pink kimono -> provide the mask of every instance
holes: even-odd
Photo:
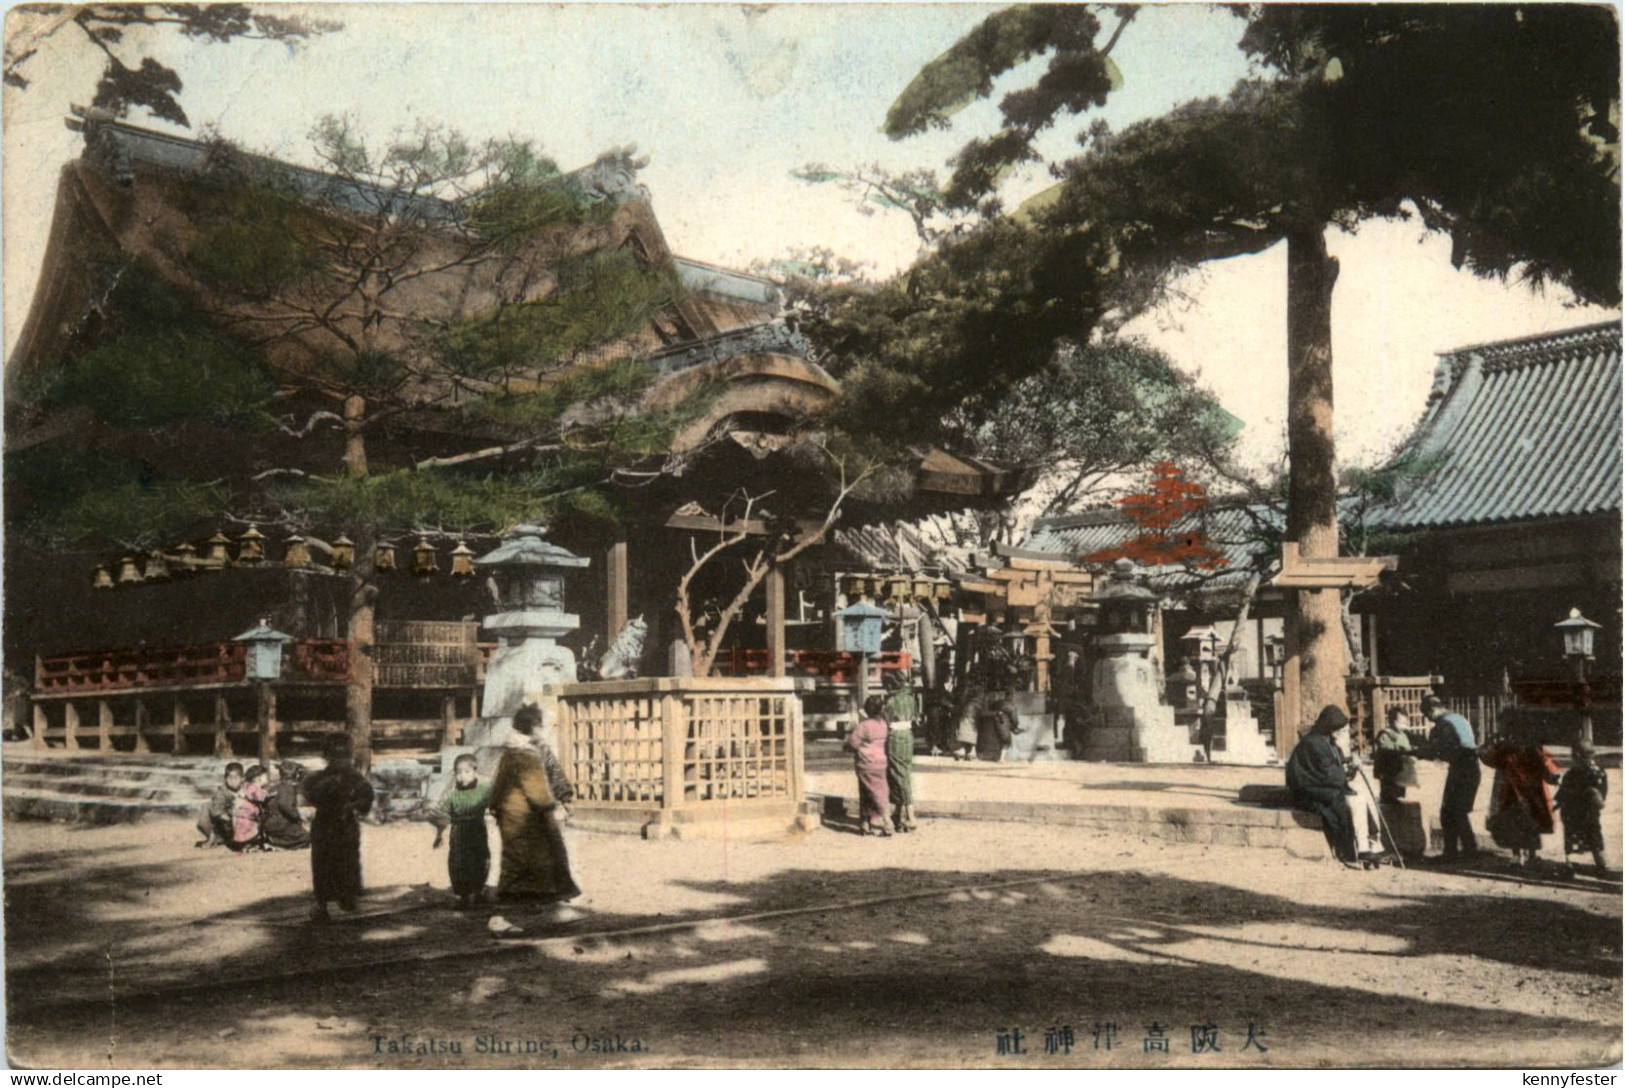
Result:
[[[884,721],[870,718],[857,723],[845,739],[844,746],[853,752],[860,793],[860,820],[885,823],[889,807],[887,776],[887,745],[888,727]]]
[[[253,843],[261,835],[262,806],[269,796],[257,782],[246,782],[241,788],[234,806],[233,827],[235,845],[241,846]]]

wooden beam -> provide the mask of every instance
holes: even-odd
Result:
[[[766,603],[766,636],[770,677],[782,677],[786,675],[786,656],[787,652],[785,619],[784,576],[781,566],[773,565],[765,577]]]
[[[606,644],[612,641],[628,622],[629,598],[628,543],[623,533],[611,545],[606,555],[605,564],[607,583],[607,623]]]

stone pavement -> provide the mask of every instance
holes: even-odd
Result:
[[[1285,771],[1279,766],[1247,767],[1210,764],[1165,765],[1064,762],[1020,764],[957,762],[947,756],[917,756],[915,762],[916,814],[922,818],[956,818],[1074,826],[1130,836],[1137,840],[1273,847],[1304,857],[1330,856],[1317,820],[1296,812],[1241,803],[1240,788],[1251,784],[1283,785]],[[845,813],[854,820],[857,813],[857,785],[849,760],[832,741],[808,744],[807,793],[823,801],[826,813]],[[1419,760],[1420,788],[1409,791],[1406,800],[1418,802],[1432,842],[1440,835],[1438,812],[1445,774],[1444,765]],[[1472,818],[1485,848],[1492,846],[1484,826],[1494,772],[1486,771]],[[1604,817],[1605,829],[1620,826],[1620,789],[1615,781]],[[1545,838],[1543,856],[1560,861],[1563,857],[1560,833]]]

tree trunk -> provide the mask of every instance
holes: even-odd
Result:
[[[346,688],[346,729],[357,768],[364,773],[370,768],[374,665],[376,581],[373,565],[376,535],[371,529],[356,532],[356,554],[348,616],[347,635],[351,645],[351,677]]]
[[[364,434],[366,405],[365,398],[356,393],[345,398],[342,413],[345,435],[345,450],[343,458],[347,474],[351,476],[367,476],[368,468]]]
[[[1307,558],[1336,557],[1339,553],[1336,499],[1337,488],[1333,416],[1331,301],[1339,263],[1327,253],[1323,225],[1288,235],[1288,350],[1289,354],[1288,431],[1290,466],[1286,538],[1298,542],[1301,555]],[[1289,723],[1293,737],[1328,704],[1346,710],[1346,658],[1339,589],[1297,591],[1289,615],[1300,654],[1297,720]]]

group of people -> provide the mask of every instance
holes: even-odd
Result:
[[[914,725],[919,716],[919,701],[905,677],[895,673],[886,674],[887,695],[868,696],[863,705],[863,715],[846,737],[844,746],[853,753],[860,798],[859,829],[866,835],[890,836],[893,826],[900,834],[916,830],[913,787]]]
[[[1337,706],[1326,706],[1287,759],[1286,779],[1295,807],[1320,815],[1329,843],[1344,863],[1374,867],[1387,857],[1379,836],[1374,850],[1371,836],[1383,829],[1377,806],[1402,802],[1407,789],[1417,787],[1416,759],[1443,761],[1447,769],[1440,808],[1443,848],[1439,861],[1449,863],[1479,854],[1478,840],[1470,821],[1486,766],[1496,771],[1486,826],[1497,845],[1510,850],[1517,865],[1538,866],[1542,837],[1555,831],[1558,812],[1562,818],[1565,854],[1591,853],[1598,874],[1606,873],[1601,816],[1608,789],[1607,775],[1597,766],[1593,749],[1584,740],[1572,746],[1572,767],[1564,774],[1532,729],[1509,716],[1497,741],[1481,748],[1466,717],[1448,710],[1441,697],[1431,694],[1423,698],[1420,710],[1432,727],[1425,743],[1412,745],[1403,713],[1394,706],[1376,737],[1372,771],[1381,788],[1374,798],[1356,760],[1347,753],[1348,716]]]
[[[437,832],[431,848],[440,849],[450,831],[448,871],[458,910],[484,902],[492,860],[486,818],[493,816],[503,845],[497,895],[500,900],[562,904],[582,894],[572,875],[560,821],[568,819],[573,789],[550,746],[541,738],[542,713],[529,705],[516,712],[510,738],[489,781],[482,781],[474,755],[463,754],[454,761],[453,778],[428,815]],[[338,737],[326,745],[324,769],[307,775],[299,763],[283,762],[274,791],[265,787],[266,769],[230,763],[198,823],[207,843],[217,841],[235,851],[310,848],[316,921],[329,921],[331,903],[348,912],[356,910],[362,890],[360,821],[372,810],[376,790],[354,763],[347,738]],[[299,808],[301,800],[315,809],[307,832]]]

